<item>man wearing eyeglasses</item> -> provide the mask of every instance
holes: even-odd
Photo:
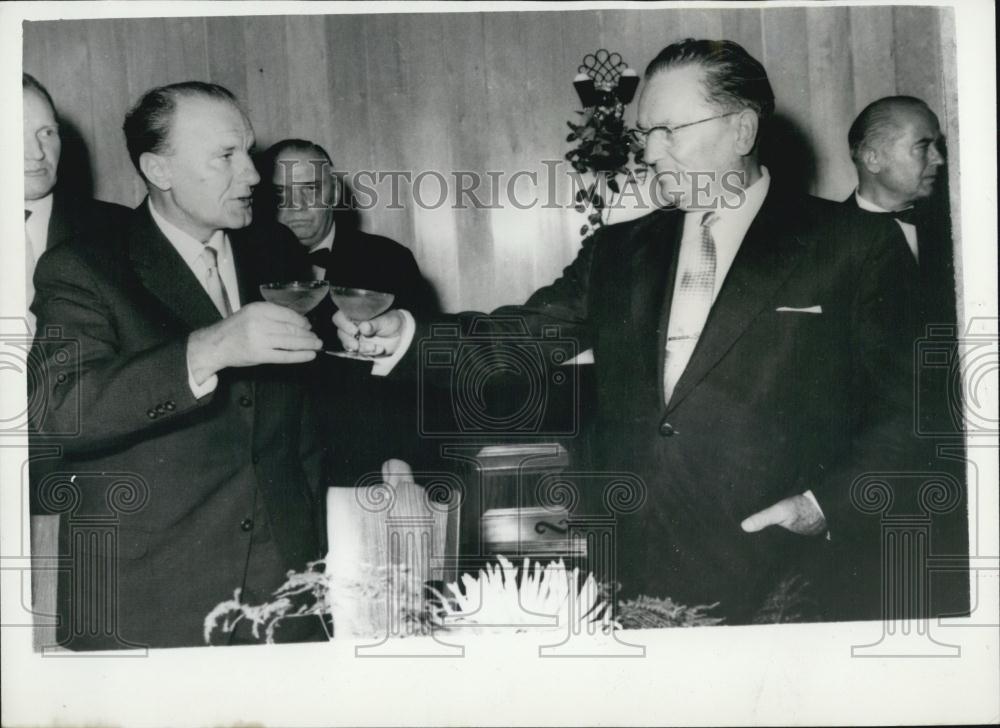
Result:
[[[835,205],[783,187],[758,161],[758,133],[774,109],[774,97],[763,67],[733,41],[686,40],[666,47],[648,66],[637,115],[661,198],[670,204],[639,219],[599,229],[557,281],[533,294],[525,305],[496,311],[525,317],[533,327],[556,324],[583,349],[593,347],[598,393],[594,449],[596,472],[631,472],[642,480],[633,514],[616,515],[616,557],[621,596],[650,595],[690,605],[720,603],[716,612],[733,624],[760,619],[768,597],[822,562],[830,540],[878,551],[878,540],[860,541],[859,513],[852,505],[852,484],[869,471],[905,468],[909,454],[909,348],[895,275],[905,258],[891,243],[890,221],[861,227]],[[411,339],[406,315],[391,312],[361,327],[361,351],[394,353]],[[850,613],[845,605],[828,603],[810,618],[840,618]],[[350,347],[354,328],[341,318],[342,340]],[[835,569],[850,570],[851,548]],[[604,493],[583,493],[600,501]]]

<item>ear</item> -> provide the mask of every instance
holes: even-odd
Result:
[[[744,109],[736,115],[737,132],[736,137],[736,150],[739,154],[744,155],[750,154],[756,144],[759,126],[759,119],[757,113],[750,109]]]
[[[343,190],[342,177],[331,170],[327,175],[328,182],[331,186],[330,206],[335,209],[339,209],[342,200]]]
[[[881,166],[880,155],[876,149],[866,144],[862,146],[859,156],[859,160],[866,171],[872,174],[878,174],[881,170]]]
[[[164,156],[151,152],[145,152],[140,155],[139,162],[140,169],[147,180],[161,191],[166,191],[172,188],[172,178],[170,165],[168,160]]]

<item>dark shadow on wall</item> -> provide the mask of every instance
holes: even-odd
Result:
[[[812,189],[816,180],[816,158],[808,138],[800,126],[790,118],[778,113],[769,120],[762,131],[760,143],[760,160],[767,167],[773,178],[789,189],[808,191]]]
[[[62,148],[57,174],[59,188],[80,199],[88,199],[93,197],[94,183],[90,152],[78,128],[71,119],[59,118],[59,126]]]

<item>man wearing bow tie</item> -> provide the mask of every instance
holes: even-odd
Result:
[[[60,644],[72,650],[203,645],[203,620],[213,607],[240,589],[243,601],[258,604],[283,582],[288,569],[299,569],[325,552],[320,458],[311,406],[295,365],[313,360],[321,344],[303,316],[260,299],[259,284],[304,276],[296,241],[281,226],[252,224],[251,191],[260,179],[250,158],[255,133],[246,114],[229,91],[212,83],[186,82],[149,90],[126,115],[124,129],[129,154],[149,193],[116,237],[51,249],[38,263],[34,306],[39,326],[58,326],[69,344],[38,339],[32,352],[33,378],[45,407],[32,415],[42,433],[78,432],[66,439],[62,478],[47,485],[69,496],[59,541],[71,561],[59,574]],[[115,539],[111,542],[74,531],[101,519],[113,519]],[[321,624],[291,624],[287,640],[321,637]],[[235,640],[252,639],[243,623],[232,635]]]
[[[345,189],[325,149],[312,141],[288,138],[273,145],[264,155],[262,169],[271,181],[271,213],[294,234],[307,253],[314,280],[328,279],[332,285],[394,293],[394,304],[424,318],[437,310],[435,292],[423,277],[411,251],[389,238],[362,232],[349,214],[349,205],[344,204]],[[390,457],[403,459],[419,470],[425,454],[419,436],[415,407],[407,402],[397,381],[368,376],[371,364],[322,355],[311,369],[320,398],[325,402],[331,387],[337,390],[340,406],[322,406],[319,413],[324,425],[324,437],[337,444],[331,463],[336,484],[348,486],[369,473],[379,472],[383,461]],[[331,298],[326,298],[308,316],[325,349],[341,349],[332,318],[337,309]],[[347,411],[366,411],[365,418],[345,417]],[[343,396],[349,397],[353,405],[346,405]]]
[[[932,199],[944,165],[943,141],[937,117],[922,100],[908,96],[895,96],[880,99],[868,105],[855,120],[848,133],[849,150],[858,174],[858,188],[845,204],[873,214],[882,214],[895,220],[899,230],[898,241],[907,247],[915,264],[910,268],[917,274],[919,319],[922,325],[939,324],[952,325],[956,322],[954,268],[950,226],[937,201]]]
[[[943,184],[945,158],[938,118],[921,99],[908,96],[892,96],[873,101],[854,120],[847,137],[858,177],[858,188],[843,204],[868,221],[881,218],[894,220],[896,245],[910,254],[902,273],[911,283],[910,311],[915,337],[932,338],[938,358],[948,346],[951,358],[957,360],[956,337],[961,333],[957,326],[956,285],[951,228],[946,199],[935,190]],[[968,555],[967,501],[963,435],[955,376],[956,369],[927,365],[916,346],[917,430],[923,435],[923,471],[944,474],[963,489],[954,509],[932,518],[931,547],[935,554],[951,556],[957,562]],[[961,613],[969,609],[967,571],[959,569],[935,576],[931,597],[934,613]],[[897,510],[921,513],[912,494],[897,494]],[[875,573],[866,576],[873,582]]]
[[[600,473],[633,473],[641,482],[631,512],[616,515],[616,556],[623,595],[668,596],[685,605],[720,603],[718,612],[732,623],[749,622],[786,575],[821,563],[830,540],[855,546],[830,568],[852,570],[855,548],[878,551],[879,542],[854,539],[859,513],[852,501],[852,485],[867,472],[903,468],[909,463],[911,340],[907,339],[896,277],[906,258],[891,242],[891,221],[860,226],[835,204],[809,197],[771,177],[758,158],[758,132],[774,110],[774,96],[763,66],[733,41],[686,40],[666,47],[648,66],[637,112],[647,162],[653,167],[660,199],[670,204],[641,218],[599,229],[556,282],[534,293],[524,306],[502,308],[494,313],[521,317],[545,345],[542,326],[559,326],[562,338],[575,338],[581,351],[593,347],[597,389],[594,467],[583,483],[593,483]],[[359,327],[336,317],[344,344],[370,353],[416,351],[426,332],[396,311]],[[826,618],[844,618],[843,605],[826,603]],[[599,502],[611,493],[580,493]]]
[[[264,156],[264,173],[270,175],[275,218],[291,230],[307,252],[314,279],[328,279],[332,285],[383,291],[394,294],[396,305],[421,315],[433,312],[436,308],[433,291],[421,274],[413,255],[408,248],[386,237],[362,232],[347,213],[349,206],[344,203],[345,189],[326,150],[314,142],[298,139],[286,139],[271,146]],[[338,340],[329,319],[336,309],[328,299],[310,317],[325,343],[335,345]]]

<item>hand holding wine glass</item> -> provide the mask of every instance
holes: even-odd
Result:
[[[399,311],[394,309],[368,320],[356,324],[341,310],[334,315],[333,320],[338,329],[338,336],[350,358],[371,359],[394,354],[400,345],[404,328],[404,315]]]
[[[394,302],[394,294],[364,289],[336,286],[330,289],[331,297],[339,309],[333,320],[338,329],[338,335],[346,352],[328,352],[334,355],[357,359],[366,359],[389,355],[393,352],[398,344],[398,331],[400,326],[396,321],[396,312],[385,313]],[[391,341],[394,334],[397,340],[395,344]]]

